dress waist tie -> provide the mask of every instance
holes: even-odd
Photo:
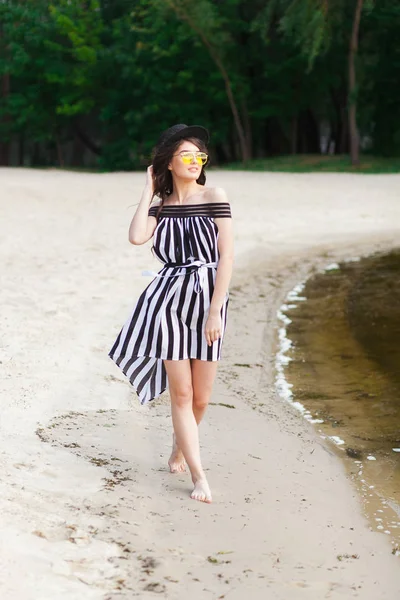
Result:
[[[159,273],[147,270],[142,272],[142,276],[163,277],[179,277],[194,273],[195,275],[195,279],[194,292],[199,293],[202,291],[206,275],[206,268],[212,268],[217,269],[218,262],[206,263],[200,260],[193,260],[193,261],[181,264],[179,263],[166,263]],[[188,274],[187,272],[182,273],[164,274],[160,272],[167,268],[171,268],[184,269],[185,271],[190,270]]]

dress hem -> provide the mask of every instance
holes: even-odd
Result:
[[[178,361],[192,359],[201,360],[205,362],[219,362],[221,359],[221,357],[214,359],[198,358],[200,357],[194,356],[189,356],[181,358],[166,358],[149,354],[134,354],[135,358],[151,358],[159,360],[165,360]],[[112,354],[110,352],[108,355],[115,363],[120,369],[120,365],[117,364],[117,360],[113,358]],[[120,359],[120,356],[117,358]]]

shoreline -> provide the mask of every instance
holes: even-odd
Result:
[[[370,524],[372,530],[389,535],[395,556],[400,554],[399,544],[400,540],[398,532],[400,512],[400,506],[390,498],[382,495],[382,490],[376,488],[377,482],[370,473],[364,474],[365,466],[363,460],[352,458],[343,453],[349,445],[342,438],[327,431],[320,427],[325,421],[316,415],[299,400],[297,394],[298,381],[296,384],[290,383],[287,366],[294,359],[290,356],[293,346],[293,342],[287,334],[288,327],[296,318],[296,308],[304,301],[306,307],[308,299],[303,293],[309,279],[317,275],[325,277],[328,272],[335,268],[339,269],[339,265],[335,261],[319,269],[297,283],[287,295],[283,303],[278,309],[277,317],[281,324],[279,331],[279,342],[275,365],[277,376],[275,382],[278,395],[287,402],[308,422],[314,425],[316,433],[334,449],[358,491],[362,508]],[[340,263],[357,262],[395,249],[399,250],[399,245],[391,246],[389,248],[376,250],[356,256],[341,257]],[[376,458],[368,456],[368,461]]]
[[[336,455],[317,436],[316,431],[287,404],[278,399],[274,387],[274,362],[278,325],[276,313],[289,289],[320,265],[351,253],[388,248],[398,242],[398,230],[392,226],[394,215],[400,214],[394,180],[371,176],[370,195],[358,208],[359,184],[357,177],[297,177],[212,173],[213,184],[226,187],[235,204],[237,252],[234,278],[231,285],[227,333],[213,398],[202,430],[203,456],[216,502],[206,507],[190,500],[188,475],[173,477],[166,470],[171,434],[167,394],[150,406],[140,407],[124,377],[110,363],[106,350],[144,285],[141,270],[151,268],[149,246],[132,251],[126,241],[126,224],[133,196],[142,188],[142,175],[73,175],[0,170],[8,202],[0,203],[0,223],[4,227],[1,250],[5,266],[3,324],[7,333],[1,357],[6,376],[2,383],[4,398],[2,418],[3,450],[0,461],[5,478],[0,482],[3,576],[0,589],[10,600],[64,599],[79,600],[155,597],[213,599],[224,595],[230,600],[241,600],[246,593],[254,599],[319,600],[323,597],[392,600],[400,589],[399,564],[386,538],[369,530],[354,489]],[[345,186],[347,203],[332,210],[329,195]],[[330,210],[347,211],[345,228],[333,218]],[[266,205],[261,180],[278,200]],[[379,200],[382,182],[389,186],[383,208]],[[320,204],[321,190],[327,189],[326,199]],[[352,188],[353,204],[347,199]]]

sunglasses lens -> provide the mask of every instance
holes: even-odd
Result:
[[[205,165],[208,159],[208,158],[207,154],[203,153],[195,153],[189,152],[187,153],[182,153],[181,156],[182,162],[187,165],[192,163],[194,159],[199,165]]]

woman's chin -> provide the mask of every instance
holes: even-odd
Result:
[[[179,177],[183,180],[188,182],[195,181],[200,177],[200,171],[195,171],[197,172],[186,172],[185,174],[179,175],[177,176]]]

